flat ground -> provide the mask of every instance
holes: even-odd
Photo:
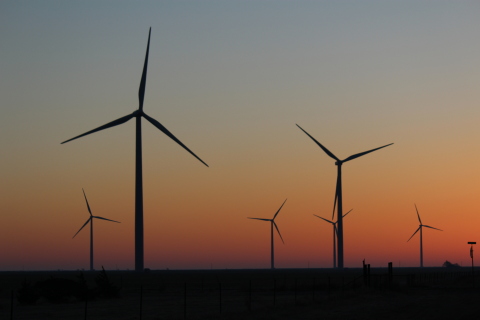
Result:
[[[370,281],[363,277],[363,269],[348,269],[341,271],[329,269],[230,270],[152,271],[141,274],[124,271],[107,271],[109,281],[120,288],[120,298],[97,297],[86,302],[72,296],[60,303],[53,303],[42,296],[34,305],[21,305],[17,298],[23,281],[33,284],[53,277],[78,281],[79,271],[25,272],[0,272],[0,319],[95,319],[99,320],[112,319],[126,320],[143,319],[292,319],[477,319],[480,313],[480,282],[474,289],[472,284],[471,269],[465,268],[398,268],[393,270],[393,277],[389,278],[386,269],[371,269]],[[101,272],[83,272],[89,288],[93,290],[97,286],[95,279]]]

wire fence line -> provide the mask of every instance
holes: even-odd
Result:
[[[34,305],[22,305],[17,301],[18,290],[0,291],[0,309],[1,319],[85,319],[180,319],[229,318],[244,315],[246,319],[249,314],[290,307],[299,307],[326,302],[341,298],[346,295],[357,294],[374,290],[399,290],[427,286],[469,286],[473,272],[464,270],[454,271],[441,270],[436,272],[421,272],[400,274],[381,272],[376,272],[367,274],[359,272],[345,273],[336,272],[331,275],[317,274],[311,272],[269,276],[262,279],[258,277],[250,278],[242,277],[237,280],[235,276],[218,279],[198,277],[194,279],[170,281],[168,276],[159,279],[138,283],[125,281],[122,286],[120,298],[110,299],[98,298],[92,299],[88,297],[83,302],[73,298],[63,303],[51,303],[41,298]],[[115,281],[123,282],[123,278],[116,278]]]

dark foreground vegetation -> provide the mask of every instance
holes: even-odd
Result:
[[[395,268],[390,274],[386,268],[372,268],[368,274],[361,269],[347,269],[342,271],[330,269],[227,270],[151,271],[139,274],[129,271],[99,271],[91,272],[69,271],[41,272],[0,272],[0,319],[98,319],[129,319],[283,319],[476,319],[480,311],[480,274],[476,277],[477,283],[475,288],[472,281],[472,270],[468,268]]]

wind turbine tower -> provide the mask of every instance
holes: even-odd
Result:
[[[314,214],[314,216],[315,216],[333,225],[333,268],[336,268],[336,245],[336,239],[338,234],[337,229],[337,222],[334,222],[330,220],[324,218]],[[352,209],[345,214],[342,216],[344,217],[350,213],[353,209]]]
[[[342,186],[342,171],[341,171],[343,163],[357,158],[372,152],[388,146],[394,144],[392,143],[383,146],[363,152],[352,155],[342,160],[337,157],[308,133],[302,128],[297,124],[297,126],[315,142],[327,155],[336,160],[335,164],[337,167],[337,179],[335,195],[334,204],[334,212],[335,210],[335,206],[338,202],[337,210],[338,246],[337,245],[338,257],[338,268],[342,269],[344,266],[344,256],[343,229],[343,209]]]
[[[133,118],[136,118],[136,139],[135,182],[135,271],[140,272],[144,271],[144,232],[143,209],[143,183],[142,160],[142,142],[141,119],[144,118],[187,151],[201,162],[208,167],[208,165],[195,154],[179,140],[159,122],[145,113],[143,109],[147,73],[150,39],[151,29],[150,27],[145,58],[141,80],[138,94],[139,102],[139,108],[132,113],[87,132],[65,141],[62,144],[90,134],[122,124]]]
[[[281,206],[277,211],[272,219],[257,218],[253,218],[247,217],[250,219],[260,220],[263,221],[267,221],[271,223],[271,269],[275,269],[274,262],[274,226],[275,228],[283,243],[284,243],[284,241],[281,235],[277,225],[275,222],[275,219],[278,214],[287,200],[288,199],[286,199]]]
[[[83,189],[82,187],[82,189],[86,203],[90,216],[88,220],[85,223],[77,232],[73,237],[72,240],[89,222],[90,224],[90,271],[94,271],[94,266],[93,268],[94,262],[94,256],[93,235],[93,219],[97,219],[120,223],[119,221],[112,220],[97,216],[93,216],[90,207],[85,193]]]

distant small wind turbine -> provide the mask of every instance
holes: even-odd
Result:
[[[90,207],[85,193],[83,189],[82,187],[82,189],[90,216],[83,226],[79,229],[72,239],[89,223],[90,223],[90,270],[92,271],[94,270],[93,266],[94,260],[94,256],[93,237],[93,219],[99,219],[113,222],[120,223],[119,221],[112,220],[97,216],[93,216]]]
[[[250,219],[254,219],[258,220],[271,222],[271,269],[274,269],[274,230],[273,228],[275,227],[277,232],[279,235],[283,243],[284,243],[284,241],[276,224],[274,220],[280,211],[287,200],[288,199],[286,199],[281,206],[277,211],[272,219],[255,218],[247,217]]]
[[[335,222],[332,221],[319,216],[314,214],[314,216],[315,216],[333,225],[333,268],[336,268],[336,240],[337,234],[338,234],[336,225],[337,225],[338,220]],[[343,217],[343,218],[350,213],[353,209],[351,209],[351,210],[344,214]]]
[[[420,231],[420,267],[423,267],[423,236],[422,231],[423,227],[425,227],[441,231],[443,231],[443,230],[426,225],[423,225],[417,208],[416,203],[415,206],[419,222],[420,222],[420,224],[416,231],[414,233],[407,241],[408,243],[412,237],[419,231]]]
[[[344,163],[385,147],[392,145],[392,143],[373,149],[363,152],[352,155],[343,160],[341,160],[337,157],[302,128],[297,124],[297,126],[315,142],[327,155],[336,160],[335,164],[337,167],[337,179],[335,195],[334,206],[334,212],[336,203],[338,202],[337,212],[338,226],[338,248],[337,246],[338,254],[338,268],[342,269],[344,266],[343,233],[343,209],[342,186],[341,172],[342,164]]]
[[[132,113],[82,134],[65,141],[62,144],[90,134],[122,124],[135,117],[136,126],[135,181],[135,271],[140,272],[144,271],[144,231],[143,208],[143,186],[142,151],[142,142],[141,119],[144,118],[187,151],[201,162],[208,167],[208,165],[202,160],[179,140],[159,122],[146,114],[143,110],[144,97],[145,93],[149,50],[151,29],[150,27],[147,46],[142,75],[138,93],[139,103],[139,108]]]

